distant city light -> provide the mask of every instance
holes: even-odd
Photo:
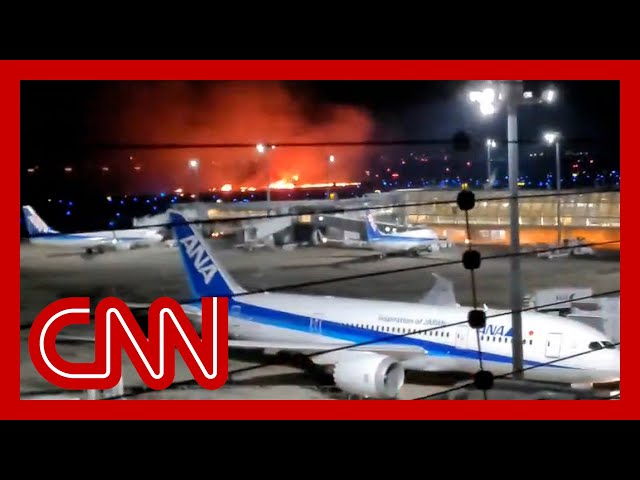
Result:
[[[335,158],[334,155],[330,155],[329,157],[329,161],[330,163],[334,163],[335,162]]]
[[[232,190],[232,185],[230,184],[225,184],[219,189],[224,192],[228,192]]]
[[[189,163],[190,168],[194,168],[194,169],[198,167],[199,163],[198,159],[191,159],[190,158]]]
[[[258,144],[257,143],[256,148],[259,154],[260,153],[264,153],[266,149],[265,145],[263,144]]]

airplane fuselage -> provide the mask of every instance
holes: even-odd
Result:
[[[379,344],[394,344],[420,347],[426,354],[403,362],[406,368],[417,370],[447,370],[474,373],[479,370],[479,361],[495,375],[505,375],[512,371],[512,351],[511,316],[503,312],[488,310],[486,316],[501,315],[488,320],[485,328],[479,332],[469,327],[466,321],[469,308],[419,305],[412,303],[277,293],[249,294],[229,301],[229,338],[275,341],[318,343],[330,345],[338,342],[361,343],[386,337]],[[571,383],[612,381],[619,379],[619,350],[615,348],[590,349],[594,342],[606,342],[606,337],[597,330],[566,319],[559,320],[550,315],[525,312],[523,318],[524,378],[533,380]],[[586,351],[590,354],[566,358]],[[417,332],[403,337],[391,336]]]
[[[57,233],[47,234],[30,238],[30,244],[39,245],[61,247],[86,248],[94,248],[100,246],[111,246],[115,247],[121,244],[128,245],[143,245],[161,242],[163,238],[161,234],[153,230],[133,229],[115,231],[101,231],[86,233],[65,234]]]
[[[438,246],[438,239],[433,240],[416,237],[409,237],[394,235],[386,235],[368,240],[369,247],[377,251],[386,253],[391,252],[417,251],[424,250],[436,250]]]

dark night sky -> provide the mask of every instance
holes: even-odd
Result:
[[[88,152],[68,148],[73,144],[93,141],[118,142],[258,142],[267,137],[267,141],[356,141],[377,138],[445,139],[462,128],[476,138],[505,139],[506,123],[503,113],[491,119],[481,118],[476,108],[467,102],[465,94],[466,82],[406,81],[399,82],[363,81],[284,82],[284,88],[271,82],[246,83],[250,88],[226,82],[58,82],[23,82],[21,100],[22,170],[36,164],[42,167],[66,164],[102,165],[107,161],[125,164],[130,152]],[[619,166],[619,82],[574,81],[570,82],[552,82],[558,89],[559,99],[555,106],[522,107],[519,117],[520,138],[538,140],[545,129],[559,129],[565,137],[587,139],[580,144],[565,144],[566,148],[588,148],[598,152],[614,168]],[[284,174],[294,162],[313,164],[311,158],[320,152],[308,152],[293,159],[282,154],[277,168]],[[174,167],[158,153],[154,160],[167,175]],[[222,154],[195,152],[199,156],[216,164]],[[525,82],[525,89],[541,90],[549,82]],[[354,166],[362,152],[342,153]],[[233,163],[221,169],[238,169],[241,163],[234,157]],[[312,179],[321,174],[310,169],[308,177]],[[356,107],[330,107],[326,104],[352,105]],[[257,172],[245,168],[248,179]],[[520,158],[527,154],[524,146]],[[178,169],[183,170],[181,157]]]

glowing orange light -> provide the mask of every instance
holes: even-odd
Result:
[[[294,189],[295,185],[294,184],[283,179],[277,181],[270,184],[269,187],[271,189]]]
[[[230,184],[225,184],[219,189],[224,192],[228,192],[232,190],[232,185]]]

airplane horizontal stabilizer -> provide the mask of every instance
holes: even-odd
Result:
[[[420,303],[428,305],[439,306],[459,306],[456,300],[454,291],[453,282],[435,273],[431,273],[435,277],[435,282],[432,288],[420,299]]]

